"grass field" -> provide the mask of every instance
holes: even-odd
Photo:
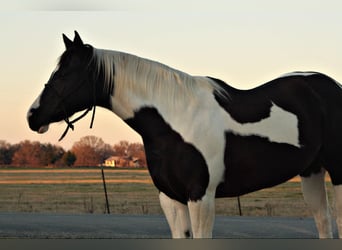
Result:
[[[105,213],[105,199],[100,169],[0,169],[0,212],[14,211],[21,212],[38,212],[73,213],[77,214],[84,213]],[[159,203],[157,190],[153,185],[147,170],[129,170],[105,169],[105,173],[111,213],[120,214],[162,214]],[[276,187],[262,190],[240,197],[243,215],[250,216],[289,216],[304,217],[311,216],[302,198],[300,183],[295,179]],[[216,214],[221,215],[237,216],[239,212],[236,198],[216,199]],[[327,180],[329,199],[333,209],[332,184]]]

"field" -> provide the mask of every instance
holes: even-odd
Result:
[[[78,214],[83,213],[105,213],[105,198],[100,169],[0,169],[0,212],[14,211],[19,212],[35,212],[70,213]],[[153,185],[147,170],[129,170],[105,169],[105,174],[111,214],[162,214],[159,203],[157,190]],[[303,201],[300,184],[296,178],[276,187],[262,190],[240,197],[242,212],[244,216],[285,216],[306,217],[311,215]],[[216,214],[221,215],[235,216],[239,214],[237,198],[216,199]],[[327,181],[329,199],[332,208],[334,203],[331,183]]]

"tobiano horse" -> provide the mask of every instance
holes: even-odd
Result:
[[[70,122],[69,117],[82,110],[89,111],[97,105],[110,110],[141,135],[145,148],[149,172],[155,186],[160,192],[160,202],[174,238],[184,237],[211,238],[215,214],[215,198],[224,197],[234,197],[282,183],[297,175],[301,176],[304,199],[312,211],[320,238],[332,238],[332,227],[325,185],[325,172],[329,173],[334,188],[337,223],[340,238],[342,234],[342,93],[341,85],[331,78],[323,74],[315,72],[296,72],[285,75],[250,90],[238,90],[215,78],[190,75],[157,62],[121,52],[99,49],[83,43],[76,30],[73,42],[63,34],[66,49],[42,92],[30,108],[27,117],[30,128],[39,133],[47,132],[49,124],[65,120],[68,128],[73,128],[73,124],[78,118]]]

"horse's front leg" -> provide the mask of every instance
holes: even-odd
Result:
[[[187,206],[177,201],[170,198],[163,193],[161,192],[159,196],[161,206],[163,210],[169,225],[172,234],[172,238],[190,238],[191,236],[191,227],[189,213]]]
[[[212,234],[215,216],[215,193],[207,193],[199,200],[195,201],[189,201],[188,204],[192,229],[193,233],[193,238],[212,238]]]

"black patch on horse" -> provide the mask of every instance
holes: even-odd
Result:
[[[225,163],[226,168],[225,175],[225,182],[218,186],[216,194],[217,197],[233,197],[276,185],[286,181],[291,178],[297,175],[299,169],[303,169],[305,159],[300,155],[304,152],[297,147],[284,143],[271,142],[266,138],[254,135],[248,136],[237,135],[231,132],[226,132]]]
[[[162,192],[171,198],[185,204],[190,200],[193,201],[200,200],[205,193],[209,182],[209,176],[207,164],[202,154],[190,143],[186,143],[179,133],[173,130],[169,124],[165,121],[156,108],[145,107],[134,113],[134,117],[124,121],[142,136],[144,144],[149,171],[155,186]]]
[[[252,95],[247,94],[251,90],[239,90],[232,87],[228,85],[224,82],[216,78],[208,77],[209,78],[217,83],[226,93],[218,93],[217,89],[214,92],[214,96],[219,105],[229,113],[233,119],[240,123],[246,123],[257,122],[262,120],[270,116],[272,104],[270,100],[264,96],[260,96],[265,94],[260,92],[262,91],[254,90]]]
[[[320,128],[322,119],[320,110],[312,109],[318,104],[319,100],[316,94],[309,85],[306,77],[298,76],[292,76],[285,78],[279,78],[251,90],[238,90],[231,87],[219,80],[211,78],[222,87],[227,94],[219,93],[215,90],[214,95],[220,106],[230,114],[232,118],[241,123],[252,122],[257,122],[270,116],[270,110],[273,102],[283,109],[296,115],[298,120],[299,141],[300,145],[305,145],[301,149],[285,143],[279,143],[271,142],[266,138],[257,135],[243,136],[228,131],[226,134],[225,165],[226,166],[225,183],[220,185],[217,190],[217,196],[234,196],[255,191],[262,188],[270,187],[285,181],[290,178],[300,173],[307,175],[311,173],[319,170],[317,166],[318,161],[311,156],[319,150],[319,144],[321,139],[321,135],[316,133],[313,129]],[[309,121],[309,116],[311,119],[311,124]]]

